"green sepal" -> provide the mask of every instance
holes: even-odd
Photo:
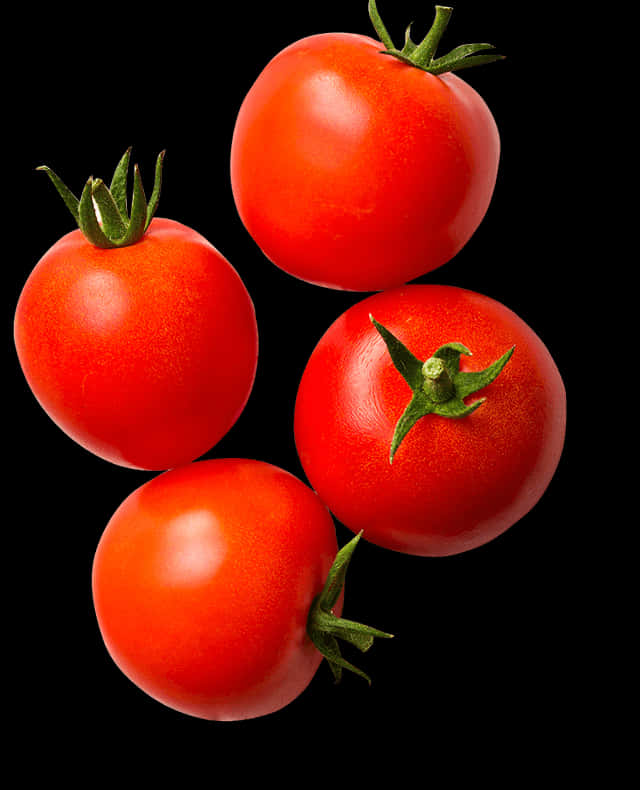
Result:
[[[322,591],[312,602],[307,621],[307,632],[312,642],[327,660],[336,682],[341,681],[343,668],[363,678],[370,684],[371,680],[367,674],[342,657],[338,638],[347,641],[362,652],[366,652],[374,643],[375,638],[392,638],[393,635],[357,622],[338,617],[332,611],[338,600],[345,583],[346,573],[355,548],[361,537],[362,531],[339,550],[329,572]]]
[[[494,50],[493,44],[479,43],[460,45],[439,58],[435,57],[436,51],[453,11],[451,7],[435,5],[435,19],[424,39],[418,44],[412,41],[410,34],[411,25],[406,29],[404,47],[399,51],[395,46],[378,12],[375,0],[369,0],[368,10],[371,21],[381,41],[386,48],[381,54],[392,56],[408,65],[418,68],[434,75],[456,71],[505,59],[504,56],[494,53],[487,54],[487,50]]]
[[[471,351],[465,346],[458,342],[451,342],[445,344],[436,350],[433,355],[434,358],[442,359],[450,375],[454,376],[458,374],[460,365],[460,356],[463,354],[467,356],[472,356]]]
[[[509,360],[514,350],[513,346],[503,355],[488,367],[481,371],[475,371],[461,372],[457,373],[455,380],[455,384],[459,397],[463,398],[485,387],[489,384],[494,381]]]
[[[162,182],[162,171],[165,151],[162,151],[158,156],[156,162],[153,189],[146,210],[146,217],[144,229],[147,229],[157,209],[160,197]]]
[[[156,212],[160,197],[162,178],[162,170],[165,152],[159,154],[156,161],[153,191],[148,202],[144,191],[138,166],[134,164],[134,177],[130,214],[128,213],[127,188],[131,147],[121,158],[114,172],[109,189],[102,179],[89,178],[79,200],[50,168],[42,165],[36,169],[45,171],[72,214],[79,227],[89,242],[100,248],[109,249],[131,245],[141,240]]]
[[[79,200],[62,181],[53,170],[48,167],[43,165],[36,168],[36,170],[46,172],[58,192],[62,198],[65,204],[77,222],[79,221]]]
[[[92,184],[91,192],[94,204],[99,213],[100,221],[101,226],[107,239],[118,239],[124,236],[127,228],[126,222],[119,210],[112,194],[101,179],[95,179]]]
[[[102,249],[108,249],[114,246],[103,231],[98,220],[93,200],[93,178],[89,178],[82,192],[78,207],[78,224],[80,229],[87,240],[94,245]]]
[[[446,55],[431,61],[429,71],[433,74],[438,74],[493,62],[504,59],[504,57],[496,53],[487,54],[486,51],[496,49],[493,45],[486,43],[477,43],[458,46]],[[486,54],[477,55],[482,51]]]
[[[394,366],[407,382],[412,390],[412,398],[396,424],[390,448],[389,459],[392,464],[397,449],[412,427],[422,418],[430,414],[456,419],[468,417],[485,402],[487,398],[481,398],[470,404],[464,404],[464,398],[487,386],[494,381],[512,356],[515,346],[506,351],[500,358],[481,371],[460,371],[460,358],[462,354],[471,356],[469,349],[460,342],[449,342],[439,347],[430,358],[423,363],[409,351],[403,343],[370,315],[370,320],[384,341]],[[433,364],[435,360],[440,360],[437,365]],[[432,376],[430,369],[436,372]]]
[[[127,198],[127,193],[128,173],[131,151],[131,146],[125,152],[115,169],[109,189],[114,200],[122,217],[128,217]]]
[[[131,205],[131,213],[128,227],[124,235],[117,246],[124,246],[132,244],[139,240],[145,232],[145,228],[147,211],[147,203],[138,166],[134,165],[134,176],[133,191]]]
[[[409,403],[397,423],[394,432],[389,454],[389,462],[393,463],[394,456],[401,443],[411,428],[415,425],[418,420],[434,411],[435,404],[427,398],[424,392],[419,390],[415,390]]]
[[[413,25],[413,22],[407,26],[405,33],[405,42],[402,51],[404,54],[409,55],[416,49],[416,45],[411,38],[411,29]]]
[[[416,357],[385,327],[377,322],[373,316],[369,313],[369,318],[384,340],[395,367],[403,377],[412,390],[414,390],[422,385],[423,377],[422,370],[423,362]]]
[[[395,47],[391,38],[379,14],[375,0],[369,0],[368,5],[368,11],[370,19],[379,36],[381,42],[386,46],[388,50],[394,50]]]

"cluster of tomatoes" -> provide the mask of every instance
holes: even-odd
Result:
[[[93,597],[98,624],[109,654],[128,677],[156,700],[190,715],[217,720],[252,718],[283,708],[308,686],[324,655],[338,679],[343,669],[364,674],[340,655],[339,638],[363,650],[388,633],[342,618],[344,577],[359,538],[392,550],[432,558],[474,549],[504,532],[536,504],[555,472],[563,448],[566,414],[564,383],[546,347],[529,326],[503,304],[477,292],[446,286],[405,284],[449,261],[468,241],[485,216],[497,180],[500,144],[495,121],[481,97],[452,71],[497,59],[488,44],[468,45],[436,58],[436,48],[452,9],[440,8],[424,41],[395,48],[371,0],[369,13],[380,40],[349,34],[321,34],[302,39],[280,52],[262,71],[239,110],[230,153],[233,196],[242,222],[266,257],[289,274],[323,288],[375,293],[354,304],[328,328],[307,362],[295,400],[295,445],[310,486],[274,465],[251,459],[201,459],[237,422],[252,390],[258,359],[258,329],[252,299],[235,269],[203,236],[176,221],[156,217],[164,157],[159,156],[154,187],[148,200],[137,167],[128,197],[129,151],[122,158],[109,185],[91,177],[78,199],[52,170],[44,168],[80,226],[51,246],[28,278],[16,307],[15,342],[23,372],[37,400],[61,429],[94,455],[124,467],[162,472],[129,495],[113,515],[99,541],[93,567]],[[339,551],[331,513],[357,536]]]

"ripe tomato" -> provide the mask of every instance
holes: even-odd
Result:
[[[466,551],[492,540],[525,515],[541,497],[557,468],[564,441],[566,411],[563,381],[546,347],[529,326],[505,306],[488,297],[452,286],[412,285],[374,295],[349,308],[325,333],[310,357],[300,383],[295,410],[295,439],[300,459],[310,483],[338,519],[373,543],[398,551],[425,556],[448,555]],[[453,369],[452,380],[467,389],[435,406],[426,394],[425,374],[445,361]],[[479,384],[486,402],[462,401]],[[492,384],[483,376],[468,376],[469,371],[491,370]],[[387,333],[386,339],[370,319],[370,314]]]
[[[458,62],[449,57],[426,59],[420,67],[410,52],[396,50],[376,15],[375,26],[387,47],[367,36],[339,33],[314,35],[291,44],[269,62],[244,98],[235,124],[231,152],[231,181],[237,209],[245,227],[268,259],[291,275],[322,286],[355,291],[380,290],[404,283],[448,262],[468,241],[487,212],[496,181],[500,148],[498,131],[492,114],[478,93],[450,70],[499,58],[493,55],[473,55]],[[468,45],[474,52],[490,45]],[[438,14],[452,11],[439,7]]]
[[[112,463],[134,468],[162,470],[188,462],[208,451],[231,427],[245,406],[254,381],[258,351],[257,325],[252,301],[236,270],[206,239],[192,229],[169,219],[155,218],[138,241],[127,246],[104,249],[90,243],[79,229],[66,234],[48,250],[32,271],[19,298],[15,318],[15,344],[23,372],[37,400],[58,426],[85,448]]]
[[[336,556],[337,544],[332,518],[315,493],[291,474],[267,463],[240,459],[217,459],[197,462],[160,475],[134,491],[115,512],[99,541],[93,565],[92,584],[97,622],[110,655],[127,677],[155,699],[181,712],[206,719],[233,720],[262,716],[286,706],[308,686],[321,661],[323,648],[338,679],[341,666],[363,674],[343,661],[328,637],[309,626],[319,606],[322,610],[316,626],[322,632],[322,618],[331,620],[333,637],[342,625],[349,641],[366,650],[376,636],[389,635],[339,618],[343,602],[341,590],[345,571],[344,548]]]

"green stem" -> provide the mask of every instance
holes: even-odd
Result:
[[[455,394],[455,388],[444,361],[436,357],[432,357],[427,360],[422,367],[422,371],[424,376],[423,389],[426,395],[430,397],[433,402],[440,403],[448,401]]]
[[[412,59],[416,64],[422,68],[428,67],[431,63],[441,39],[449,22],[453,10],[451,7],[435,6],[435,18],[431,28],[423,40],[414,50],[412,54]]]

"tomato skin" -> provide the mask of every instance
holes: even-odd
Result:
[[[107,648],[116,664],[136,685],[157,700],[181,712],[206,719],[233,720],[263,716],[287,705],[306,688],[323,658],[306,634],[306,619],[313,599],[321,590],[338,548],[331,516],[314,492],[290,473],[264,462],[241,459],[203,460],[160,475],[133,492],[114,513],[99,542],[93,565],[92,584],[97,621]],[[335,611],[339,615],[343,606],[340,598]]]
[[[354,531],[364,530],[363,538],[386,548],[422,556],[444,556],[473,549],[497,537],[527,513],[541,497],[555,472],[563,447],[566,421],[566,399],[563,381],[546,347],[532,329],[508,308],[487,296],[450,286],[413,285],[370,296],[347,310],[327,331],[314,350],[302,376],[296,402],[294,427],[296,446],[308,480],[338,520]],[[411,390],[393,364],[383,341],[369,319],[370,313],[420,359],[427,360],[444,342],[461,341],[474,355],[461,357],[461,370],[483,370],[515,344],[514,354],[495,381],[465,401],[488,398],[474,413],[458,420],[432,415],[421,418],[405,437],[390,465],[389,452],[395,425],[411,398]]]
[[[234,268],[208,241],[191,229],[170,219],[155,218],[141,241],[128,247],[104,250],[91,245],[77,229],[54,244],[33,269],[20,296],[15,317],[15,343],[23,372],[37,400],[58,426],[87,450],[115,464],[139,469],[162,470],[186,463],[205,453],[231,428],[246,404],[255,378],[258,350],[257,324],[251,298]]]
[[[484,217],[496,184],[500,147],[497,125],[484,100],[464,81],[452,73],[435,76],[380,53],[383,45],[366,36],[347,34],[321,34],[302,39],[280,52],[265,68],[245,97],[236,121],[231,148],[231,179],[236,206],[244,225],[267,258],[288,273],[317,285],[354,291],[381,290],[407,282],[447,262],[465,245]]]

